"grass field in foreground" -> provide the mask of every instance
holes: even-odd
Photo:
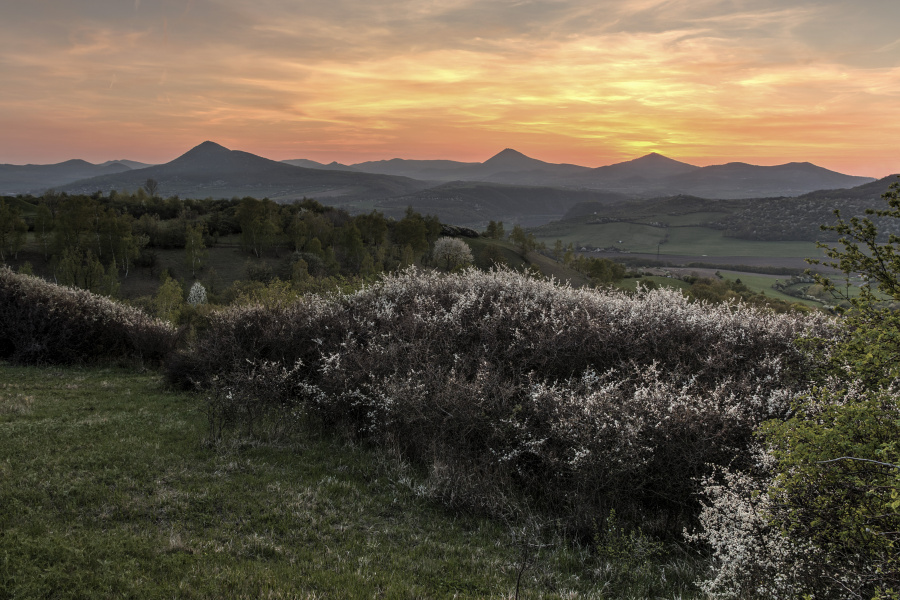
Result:
[[[511,527],[482,518],[452,514],[419,494],[416,479],[382,454],[321,439],[205,443],[206,424],[195,396],[165,392],[157,376],[116,369],[24,368],[0,363],[0,598],[513,598],[522,555]],[[691,584],[703,563],[682,553],[638,564],[626,557],[608,560],[568,544],[556,543],[531,553],[521,581],[521,598],[694,598]]]

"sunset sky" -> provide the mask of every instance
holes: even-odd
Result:
[[[598,166],[631,159],[653,151],[698,165],[740,161],[763,165],[805,160],[846,173],[879,177],[900,171],[900,0],[0,0],[0,163],[50,163],[78,157],[98,163],[113,158],[165,163],[206,139],[275,159],[303,158],[348,163],[395,157],[483,161],[507,146],[544,161]]]

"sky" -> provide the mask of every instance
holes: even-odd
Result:
[[[804,160],[849,174],[883,177],[900,169],[900,0],[0,0],[0,163],[51,163],[79,157],[96,163],[114,158],[164,163],[206,140],[278,160],[300,158],[347,164],[393,158],[483,161],[507,147],[541,160],[597,167],[656,152],[699,166],[737,161],[768,165]]]

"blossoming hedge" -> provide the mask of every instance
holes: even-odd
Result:
[[[827,335],[832,322],[822,315],[782,315],[738,305],[692,303],[675,290],[652,290],[632,296],[616,291],[578,290],[503,270],[488,273],[472,270],[448,276],[409,269],[349,296],[307,297],[286,307],[241,306],[218,313],[188,351],[175,355],[167,367],[170,382],[208,389],[210,424],[215,432],[228,427],[252,427],[263,419],[286,427],[303,425],[342,431],[389,446],[429,473],[431,488],[448,502],[498,513],[509,509],[513,497],[560,517],[569,528],[587,534],[610,508],[661,530],[675,531],[697,514],[696,489],[710,465],[746,461],[753,428],[763,420],[787,413],[792,395],[806,383],[807,360],[792,342],[799,335]]]
[[[170,324],[150,317],[141,311],[84,290],[55,285],[37,277],[15,273],[7,267],[0,267],[0,358],[23,364],[56,363],[76,363],[106,360],[136,359],[159,363],[171,352],[175,344],[175,330]]]

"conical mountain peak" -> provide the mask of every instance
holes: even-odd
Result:
[[[482,164],[486,166],[497,167],[520,167],[527,168],[532,167],[538,164],[544,164],[543,162],[525,155],[511,148],[507,148],[492,157]]]

